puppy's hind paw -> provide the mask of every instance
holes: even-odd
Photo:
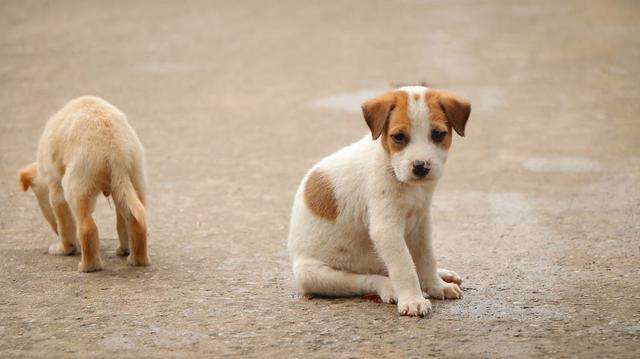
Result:
[[[118,247],[116,251],[116,255],[121,257],[125,257],[129,255],[130,253],[130,252],[129,248],[119,247]]]
[[[102,264],[101,260],[97,259],[92,262],[93,263],[85,262],[81,261],[78,265],[78,271],[81,272],[94,272],[102,270]]]
[[[150,264],[150,260],[148,256],[135,256],[132,254],[130,254],[127,259],[128,264],[131,266],[149,266]]]
[[[56,241],[56,242],[50,245],[48,251],[49,254],[59,256],[67,256],[72,255],[76,253],[76,247],[73,245],[65,245],[60,241]]]
[[[376,292],[379,297],[381,302],[386,303],[397,303],[397,297],[394,289],[389,278],[385,278],[378,283]]]

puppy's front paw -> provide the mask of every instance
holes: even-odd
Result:
[[[73,245],[64,245],[61,241],[57,241],[50,245],[50,246],[48,250],[48,253],[52,255],[61,256],[67,256],[72,255],[76,253],[76,247]]]
[[[429,287],[425,290],[430,297],[438,299],[458,299],[462,298],[463,294],[462,290],[457,284],[453,283],[448,283],[441,281],[437,285]]]
[[[398,305],[398,311],[400,315],[413,317],[418,316],[423,317],[429,314],[432,310],[431,303],[427,300],[421,296],[419,297],[414,297],[407,300],[399,300]]]

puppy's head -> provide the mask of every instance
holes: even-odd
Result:
[[[465,126],[470,114],[471,107],[469,102],[452,93],[432,89],[421,86],[410,86],[400,88],[368,101],[362,105],[363,114],[374,140],[378,139],[384,149],[389,155],[394,174],[400,182],[418,184],[436,180],[441,177],[454,131],[464,137]]]
[[[57,227],[55,217],[49,201],[49,190],[47,185],[38,174],[37,163],[32,163],[19,170],[18,175],[18,182],[20,189],[25,193],[30,187],[37,199],[40,208],[45,218],[52,228],[55,233],[57,233]]]

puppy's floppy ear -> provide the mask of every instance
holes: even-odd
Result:
[[[440,106],[449,122],[454,129],[460,136],[464,137],[465,126],[470,115],[471,105],[468,101],[452,93],[446,92],[440,92],[439,101]]]
[[[369,100],[362,104],[362,111],[366,122],[371,131],[372,137],[375,140],[380,137],[389,119],[390,115],[396,104],[396,99],[394,93],[387,93],[389,94],[382,95],[374,99]]]
[[[26,166],[19,170],[18,175],[19,183],[20,187],[23,192],[27,191],[32,184],[37,175],[37,163],[34,162]]]

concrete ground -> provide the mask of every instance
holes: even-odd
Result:
[[[640,75],[640,5],[633,1],[482,1],[314,2],[78,2],[3,1],[0,6],[0,357],[181,357],[186,356],[307,357],[640,357]],[[316,161],[368,132],[359,110],[359,102],[398,83],[423,82],[463,94],[474,103],[466,138],[455,138],[448,166],[435,198],[435,241],[439,263],[464,275],[464,300],[434,301],[435,313],[427,319],[398,317],[395,307],[359,299],[303,299],[295,293],[285,244],[292,196],[303,174]],[[116,254],[115,214],[103,197],[96,213],[106,270],[89,275],[76,272],[78,257],[55,257],[44,254],[54,237],[41,216],[33,196],[17,191],[16,170],[35,159],[36,142],[47,118],[68,100],[83,93],[102,96],[126,112],[147,150],[152,267],[131,269]]]

